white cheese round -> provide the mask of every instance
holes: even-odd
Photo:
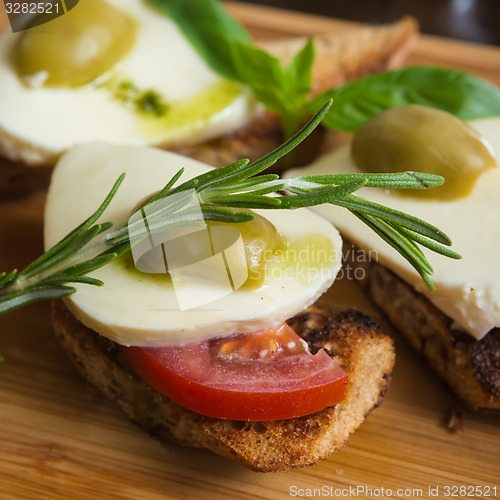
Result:
[[[372,257],[376,254],[380,262],[393,271],[423,294],[437,307],[456,322],[457,326],[479,340],[495,327],[500,327],[500,275],[498,264],[500,253],[500,237],[498,215],[500,204],[500,167],[489,170],[481,175],[470,195],[451,201],[406,196],[380,189],[361,189],[358,194],[368,199],[416,216],[433,224],[449,235],[453,243],[452,248],[463,257],[459,260],[454,260],[423,249],[435,272],[431,278],[436,287],[434,292],[430,291],[407,261],[385,243],[371,230],[345,209],[329,205],[318,206],[314,210],[335,224],[343,234],[362,248],[369,249]],[[351,159],[349,143],[323,157],[307,168],[299,171],[290,171],[287,176],[360,172]],[[473,121],[471,125],[491,143],[498,159],[500,157],[500,118]]]

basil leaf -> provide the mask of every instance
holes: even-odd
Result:
[[[290,137],[297,130],[304,115],[304,108],[310,89],[311,75],[315,52],[311,38],[305,45],[294,57],[288,67],[284,67],[280,60],[255,46],[241,43],[235,43],[232,49],[234,65],[239,81],[249,86],[253,91],[257,99],[266,105],[268,109],[281,115],[285,136]]]
[[[148,0],[153,5],[161,12],[174,20],[183,33],[197,51],[211,67],[215,71],[222,75],[235,80],[240,80],[235,73],[231,49],[231,45],[236,42],[252,43],[251,39],[245,28],[225,11],[219,0]]]
[[[312,37],[308,41],[304,46],[294,57],[286,71],[287,73],[287,81],[289,85],[288,92],[288,96],[291,100],[290,103],[293,109],[300,111],[300,116],[296,116],[299,121],[305,116],[304,109],[311,90],[312,78],[312,71],[315,58],[315,48]],[[301,124],[296,123],[296,129]]]
[[[240,43],[235,43],[232,48],[232,53],[236,72],[238,76],[238,80],[244,82],[251,87],[257,99],[266,103],[269,109],[276,111],[280,110],[286,94],[286,78],[280,62],[277,58],[254,46],[247,45]]]
[[[383,111],[390,108],[414,103],[438,108],[447,111],[464,120],[500,115],[500,90],[482,79],[456,70],[423,66],[415,66],[370,76],[355,82],[348,83],[317,96],[308,106],[308,113],[315,113],[327,99],[333,99],[333,105],[322,124],[331,129],[352,132],[356,130],[368,120]]]

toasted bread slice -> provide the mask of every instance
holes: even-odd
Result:
[[[477,410],[491,409],[500,410],[500,328],[494,329],[479,341],[465,333],[453,328],[453,321],[431,303],[427,298],[415,291],[412,287],[382,265],[372,262],[367,275],[367,289],[374,303],[387,315],[390,320],[417,351],[422,354],[436,372],[461,399],[471,408]]]
[[[330,33],[314,37],[317,45],[317,57],[313,78],[313,88],[315,93],[370,73],[395,67],[403,61],[416,38],[418,29],[416,23],[409,17],[398,22],[381,27],[370,27],[355,29],[344,34]],[[194,146],[178,146],[172,145],[166,148],[215,166],[222,166],[243,158],[256,159],[277,147],[283,141],[278,119],[267,112],[242,129],[218,139]],[[30,192],[35,189],[46,186],[53,166],[53,159],[43,166],[29,167],[18,159],[24,156],[13,149],[11,141],[0,133],[0,197],[11,196]],[[304,38],[293,38],[262,44],[264,48],[286,61],[304,42]],[[317,143],[312,142],[309,148],[317,152]],[[306,155],[305,162],[310,158]]]
[[[277,421],[253,422],[232,421],[209,418],[185,409],[152,389],[137,376],[120,363],[112,343],[80,323],[68,310],[62,301],[53,303],[52,316],[56,334],[71,359],[82,374],[108,398],[113,401],[134,421],[165,444],[171,442],[191,447],[206,449],[255,471],[270,472],[311,465],[340,449],[346,444],[349,436],[363,421],[366,415],[380,404],[388,388],[394,361],[394,352],[392,340],[380,332],[379,328],[372,320],[360,313],[351,310],[340,313],[312,307],[290,320],[291,325],[308,343],[313,353],[322,347],[342,365],[349,375],[349,388],[346,400],[342,403],[306,417]]]

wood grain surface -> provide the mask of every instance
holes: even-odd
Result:
[[[383,405],[366,420],[345,449],[311,468],[274,474],[253,473],[208,453],[173,446],[163,447],[132,424],[77,374],[53,337],[46,304],[40,304],[0,317],[0,352],[6,359],[0,367],[0,500],[81,499],[249,499],[254,498],[277,499],[299,496],[368,498],[375,496],[396,498],[430,498],[438,486],[440,499],[446,496],[445,487],[474,486],[496,488],[500,498],[500,421],[498,416],[472,413],[463,409],[428,368],[385,323],[350,280],[335,285],[321,302],[340,308],[356,305],[378,319],[396,339],[397,361],[391,388]],[[44,195],[40,193],[19,201],[0,202],[0,269],[22,267],[41,252]],[[408,62],[437,64],[466,70],[500,84],[500,49],[423,36]],[[227,7],[247,25],[256,37],[264,38],[352,29],[354,25],[334,20],[232,3]],[[463,428],[453,433],[446,427],[452,409],[462,410]]]

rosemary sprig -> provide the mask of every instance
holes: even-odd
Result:
[[[180,169],[164,188],[139,210],[143,210],[155,202],[153,213],[148,215],[149,230],[159,231],[194,223],[189,210],[178,211],[195,196],[205,219],[233,223],[243,222],[252,218],[251,213],[232,210],[232,208],[264,209],[292,209],[330,203],[346,208],[371,228],[406,258],[432,290],[432,267],[420,249],[419,244],[453,259],[460,256],[448,248],[451,244],[449,237],[432,225],[412,216],[369,201],[353,193],[361,187],[373,187],[397,189],[421,189],[441,185],[444,180],[439,176],[415,172],[405,172],[393,174],[349,174],[297,177],[284,180],[277,175],[262,173],[306,138],[321,121],[331,106],[331,101],[295,135],[274,151],[253,162],[242,160],[221,168],[206,172],[175,187],[184,170]],[[0,273],[0,313],[5,313],[33,302],[57,298],[74,293],[77,289],[70,284],[80,283],[101,286],[103,282],[90,276],[93,271],[107,264],[131,248],[131,242],[145,230],[126,221],[114,228],[108,222],[98,223],[123,181],[123,174],[113,186],[109,194],[95,213],[48,251],[20,272]]]

